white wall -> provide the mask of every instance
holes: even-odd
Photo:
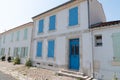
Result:
[[[102,22],[106,22],[106,17],[101,3],[98,2],[98,0],[89,0],[90,2],[90,24],[94,24]]]
[[[16,47],[21,49],[21,47],[28,47],[28,59],[30,56],[29,57],[30,51],[30,47],[31,43],[32,29],[33,26],[32,25],[26,26],[22,28],[15,30],[14,30],[7,32],[4,33],[0,36],[2,37],[1,48],[5,48],[5,53],[7,57],[9,49],[10,47],[10,56],[13,56],[14,52],[14,48],[16,48]],[[26,31],[28,31],[27,40],[24,40],[24,31],[27,27],[28,30]],[[19,41],[16,41],[17,33],[19,30],[20,32]],[[14,33],[13,42],[11,42],[11,34]],[[3,39],[5,35],[6,36],[5,43],[3,43]],[[22,61],[20,62],[24,63],[26,59],[24,60],[25,59],[21,59]]]
[[[83,33],[82,36],[82,61],[83,59],[82,64],[83,72],[89,75],[90,77],[92,75],[93,71],[93,59],[92,55],[93,57],[92,50],[92,39],[91,32],[85,32],[87,33]]]
[[[120,32],[120,24],[118,25],[112,26],[108,26],[113,28],[100,29],[96,30],[93,32],[94,36],[93,37],[96,35],[102,35],[102,39],[103,45],[100,47],[95,47],[94,45],[94,61],[97,62],[98,66],[99,64],[99,67],[95,66],[96,68],[96,77],[98,78],[102,78],[103,76],[104,80],[111,80],[113,77],[115,72],[116,74],[117,72],[117,78],[118,76],[120,80],[120,66],[113,66],[112,63],[114,55],[113,48],[112,35],[113,33],[117,33]]]

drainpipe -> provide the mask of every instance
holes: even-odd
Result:
[[[88,8],[88,22],[89,32],[91,32],[91,37],[92,49],[92,62],[90,66],[92,65],[91,69],[92,69],[91,73],[93,73],[91,75],[94,79],[94,54],[93,41],[93,31],[89,28],[91,27],[90,20],[90,2],[91,1],[87,0]]]

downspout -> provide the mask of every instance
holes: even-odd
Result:
[[[93,79],[94,77],[94,54],[93,41],[93,31],[89,28],[91,27],[90,20],[90,4],[89,0],[87,0],[88,8],[88,22],[89,32],[91,32],[91,37],[92,49],[92,62],[90,66],[92,65],[91,69],[92,69],[91,73],[93,73],[91,75]]]

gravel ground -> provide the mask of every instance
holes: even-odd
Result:
[[[15,79],[9,75],[5,74],[1,72],[0,73],[0,80],[17,80]]]
[[[22,65],[13,65],[13,63],[4,62],[0,61],[0,70],[5,73],[13,76],[19,80],[76,80],[76,79],[69,77],[61,76],[57,76],[55,71],[45,69],[39,68],[34,67],[28,68],[21,64]],[[1,79],[1,75],[0,78],[0,80],[14,80],[15,79],[3,79],[5,78],[4,75],[2,79]],[[18,79],[21,78],[22,77],[22,79]],[[1,74],[2,75],[1,73],[0,76]]]

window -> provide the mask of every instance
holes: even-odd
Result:
[[[17,35],[16,41],[19,41],[20,34],[20,30],[19,32],[18,30]]]
[[[24,40],[27,40],[28,31],[27,27],[25,30],[24,28]]]
[[[18,48],[14,48],[14,55],[12,56],[17,57],[19,57],[19,53],[18,55],[19,49]]]
[[[1,56],[5,55],[5,48],[2,48],[1,51],[1,55],[0,53]]]
[[[54,56],[54,40],[49,40],[48,43],[48,57],[49,57],[53,58]]]
[[[6,40],[6,36],[3,36],[3,42],[4,44]]]
[[[38,33],[42,33],[43,32],[44,24],[44,20],[40,20],[39,23],[38,29]]]
[[[55,30],[56,22],[56,15],[52,15],[54,16],[50,16],[49,21],[49,30]]]
[[[13,42],[14,34],[15,33],[11,33],[11,42]]]
[[[21,57],[24,58],[28,56],[28,47],[22,47],[21,50]]]
[[[113,43],[113,47],[114,55],[113,60],[118,62],[119,61],[120,63],[120,33],[114,33],[112,36]]]
[[[37,57],[41,57],[42,55],[42,42],[38,42],[37,45],[37,51],[36,55]]]
[[[76,7],[69,10],[69,26],[73,26],[78,24],[78,7]]]
[[[95,46],[102,46],[102,35],[96,35],[95,38]]]

